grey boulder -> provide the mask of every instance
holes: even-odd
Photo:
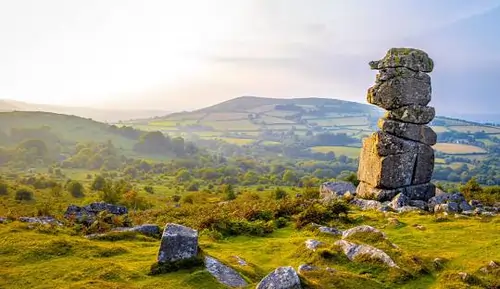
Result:
[[[285,267],[280,267],[263,278],[260,282],[256,287],[258,289],[302,289],[301,285],[300,280],[297,273],[292,266],[287,266]]]
[[[380,261],[387,265],[387,266],[395,268],[400,268],[392,259],[388,254],[381,250],[377,248],[367,245],[363,245],[357,244],[344,240],[340,240],[334,243],[341,248],[349,260],[355,261],[357,257],[363,256],[367,256],[371,259]]]
[[[205,256],[205,265],[208,272],[217,279],[220,283],[232,288],[239,288],[247,286],[248,284],[235,270],[227,266],[214,258],[209,256]]]
[[[343,197],[346,193],[355,194],[356,192],[356,188],[352,183],[348,182],[326,182],[321,185],[320,190],[320,198],[324,200],[329,200]]]
[[[198,252],[198,233],[196,230],[177,224],[168,223],[165,227],[162,235],[160,247],[157,259],[159,263],[173,262],[193,258],[197,256]]]

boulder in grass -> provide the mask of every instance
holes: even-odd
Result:
[[[294,268],[290,266],[280,267],[263,278],[260,282],[256,287],[256,289],[301,289],[301,283],[297,273]]]
[[[311,239],[309,239],[305,241],[306,248],[313,251],[316,251],[316,249],[324,244],[323,242],[317,240]]]
[[[167,263],[194,258],[197,257],[198,251],[198,232],[195,230],[178,224],[168,223],[165,227],[162,237],[157,260],[160,263]]]
[[[352,183],[348,182],[344,182],[338,181],[340,182],[326,182],[321,185],[320,190],[320,197],[322,200],[329,201],[333,199],[342,198],[345,194],[349,193],[350,195],[354,195],[356,192],[356,188]]]
[[[366,225],[362,225],[344,231],[342,235],[342,239],[346,239],[352,237],[354,237],[359,234],[368,234],[377,235],[384,239],[386,238],[386,234],[381,231],[371,226]]]
[[[205,256],[205,265],[208,272],[213,276],[222,284],[231,288],[238,288],[245,287],[249,284],[233,269],[222,263],[216,259],[209,256]]]
[[[341,248],[349,260],[355,261],[359,258],[368,258],[373,260],[377,260],[381,262],[390,267],[399,268],[399,267],[392,259],[389,255],[383,251],[374,247],[367,245],[361,244],[357,244],[344,240],[340,240],[334,243]]]

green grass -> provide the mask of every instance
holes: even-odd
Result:
[[[360,149],[360,148],[341,146],[318,146],[310,148],[315,152],[323,152],[321,153],[334,152],[337,156],[341,155],[344,155],[352,158],[356,158],[359,157]]]
[[[259,127],[248,120],[246,119],[242,119],[244,120],[222,121],[210,121],[204,122],[201,124],[212,127],[217,130],[223,131],[227,130],[228,131],[252,131],[257,130],[260,128]]]
[[[298,231],[289,227],[278,230],[266,237],[255,237],[239,236],[215,242],[202,236],[200,246],[204,252],[221,260],[237,269],[251,284],[248,288],[253,288],[260,279],[278,266],[298,266],[308,261],[323,268],[327,266],[338,270],[333,275],[323,272],[305,275],[305,280],[314,288],[359,288],[360,284],[368,288],[431,288],[435,289],[454,288],[466,288],[466,284],[450,277],[459,272],[466,272],[479,276],[478,270],[492,260],[500,258],[500,243],[499,218],[487,219],[451,219],[446,222],[436,222],[434,216],[413,214],[395,215],[402,225],[392,226],[381,213],[357,212],[352,215],[353,220],[374,226],[384,231],[390,241],[396,244],[400,249],[385,248],[383,243],[378,243],[398,264],[410,271],[421,266],[430,268],[431,274],[417,273],[410,279],[402,278],[401,273],[375,265],[351,262],[333,249],[329,249],[338,237],[332,237],[305,230]],[[148,276],[150,266],[155,262],[159,241],[125,240],[115,241],[92,241],[74,235],[68,230],[42,228],[28,229],[26,224],[14,223],[0,226],[0,263],[5,265],[0,268],[0,288],[203,288],[223,288],[206,272],[199,269],[182,271],[156,276]],[[311,237],[326,243],[329,258],[307,251],[304,246],[304,241]],[[431,269],[432,260],[438,257],[448,260],[442,272]],[[248,266],[237,266],[234,256],[239,256],[248,262]],[[422,261],[421,265],[414,265],[413,255]],[[425,230],[421,231],[414,228],[416,224],[424,225]],[[338,224],[342,230],[356,225]]]

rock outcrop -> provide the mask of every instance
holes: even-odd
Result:
[[[195,258],[198,253],[198,233],[196,230],[177,224],[168,223],[165,227],[163,233],[157,260],[160,263],[168,263]]]
[[[289,266],[285,267],[280,267],[266,276],[260,282],[256,287],[258,289],[301,289],[301,283],[297,273],[293,267]]]
[[[128,213],[128,209],[126,207],[117,205],[110,204],[103,202],[96,202],[82,207],[74,205],[69,205],[64,215],[65,219],[74,219],[77,223],[92,224],[98,214],[104,211],[106,211],[111,214],[118,215],[124,215]]]
[[[358,178],[360,182],[355,195],[359,198],[374,200],[382,202],[392,201],[390,206],[396,210],[410,205],[412,200],[427,201],[435,195],[435,186],[430,183],[434,167],[434,151],[432,147],[437,141],[436,133],[427,125],[435,117],[435,109],[427,105],[431,100],[431,77],[427,74],[433,70],[433,62],[426,53],[418,49],[406,48],[394,48],[389,50],[382,60],[370,62],[370,68],[378,70],[375,85],[368,90],[367,101],[388,111],[378,124],[380,130],[363,140],[363,147],[361,151],[358,172]]]

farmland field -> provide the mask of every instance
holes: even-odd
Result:
[[[467,154],[482,153],[486,153],[486,151],[482,148],[476,146],[464,144],[444,143],[437,143],[434,147],[435,150],[448,154]]]
[[[450,126],[449,129],[460,132],[468,132],[472,133],[479,132],[491,133],[492,134],[496,133],[500,133],[500,128],[484,126],[475,126],[473,125],[467,126],[463,125],[465,126]]]
[[[323,153],[334,152],[337,156],[342,155],[349,156],[347,157],[355,158],[359,157],[360,149],[360,148],[353,147],[339,146],[317,146],[310,149],[315,152],[319,152]]]

